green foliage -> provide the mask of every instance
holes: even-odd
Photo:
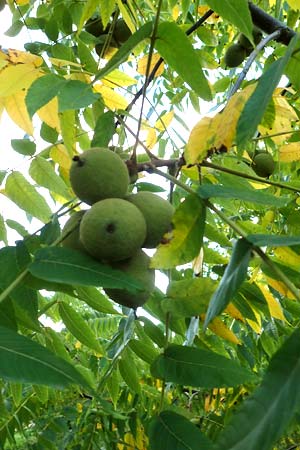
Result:
[[[253,2],[233,0],[192,3],[99,0],[35,2],[0,3],[1,15],[11,19],[0,54],[0,108],[18,128],[15,134],[6,125],[1,128],[0,303],[0,445],[2,449],[179,450],[183,449],[236,450],[286,450],[300,445],[298,390],[300,288],[299,177],[300,163],[299,94],[299,38],[286,25],[299,29],[299,12],[292,9],[296,2]],[[266,36],[277,29],[277,36],[258,52],[254,48],[262,38]],[[101,148],[83,169],[86,156],[96,146]],[[20,33],[25,52],[14,39]],[[270,19],[265,24],[261,6]]]

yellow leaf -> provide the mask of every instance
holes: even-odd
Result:
[[[233,303],[229,303],[224,311],[228,314],[233,318],[242,322],[245,322],[245,320],[243,316],[239,310],[237,309]]]
[[[133,85],[137,83],[136,79],[117,69],[112,72],[104,78],[101,80],[103,84],[107,86],[112,88],[119,87],[125,87]]]
[[[218,336],[224,339],[229,341],[234,344],[240,344],[241,342],[233,332],[224,324],[220,318],[214,318],[213,320],[208,327],[210,330]]]
[[[61,174],[66,182],[70,181],[69,180],[69,172],[72,161],[72,159],[68,151],[64,145],[60,144],[51,147],[50,154],[50,156],[54,162],[58,164],[60,169]]]
[[[293,108],[288,102],[285,97],[282,96],[282,89],[277,89],[274,94],[272,98],[274,107],[274,120],[270,129],[260,124],[258,128],[262,135],[271,135],[271,138],[278,145],[283,143],[286,139],[286,134],[278,136],[272,136],[274,134],[280,133],[283,131],[287,132],[293,130],[292,123],[298,120],[298,116]]]
[[[172,17],[174,21],[178,21],[177,20],[180,14],[180,10],[179,5],[175,5],[172,10]]]
[[[102,97],[105,104],[109,109],[114,110],[121,109],[123,110],[127,108],[128,102],[124,97],[117,93],[112,89],[108,87],[103,85],[98,84],[94,86],[95,91],[101,94]]]
[[[117,0],[117,3],[121,13],[122,17],[132,33],[136,32],[136,28],[126,7],[125,6],[124,2],[121,0]]]
[[[43,63],[43,58],[37,55],[31,54],[31,53],[18,50],[14,49],[8,49],[8,57],[9,61],[13,64],[21,64],[19,63],[26,64],[31,64],[34,68],[40,67]]]
[[[281,146],[279,149],[279,161],[284,162],[300,161],[300,143],[298,142],[293,142]]]
[[[235,136],[237,123],[243,108],[246,102],[254,90],[256,85],[249,85],[244,90],[233,95],[224,110],[213,117],[205,117],[198,122],[191,131],[185,152],[185,159],[188,164],[194,164],[203,160],[207,155],[210,150],[217,151],[228,151],[232,146]]]
[[[217,13],[213,13],[207,20],[206,22],[209,23],[216,23],[219,19],[220,18],[218,14]],[[208,6],[204,6],[198,6],[198,13],[201,17],[202,16],[211,8]]]
[[[276,257],[285,265],[292,266],[295,270],[299,271],[300,269],[300,256],[291,249],[288,247],[278,247],[280,248],[276,248],[273,250]]]
[[[8,114],[14,123],[27,133],[29,135],[33,136],[33,125],[30,116],[29,116],[25,102],[26,91],[20,91],[8,97],[3,98],[3,104]]]
[[[246,319],[247,322],[252,329],[258,334],[260,334],[262,330],[261,322],[261,318],[259,314],[252,308],[254,314],[256,319],[256,321],[250,319]]]
[[[57,66],[58,67],[72,66],[77,67],[81,67],[83,66],[79,63],[74,62],[72,61],[61,59],[50,57],[49,59],[53,65]]]
[[[147,64],[149,56],[147,55],[146,55],[139,59],[137,68],[137,72],[141,74],[141,75],[145,75],[146,73]],[[150,72],[152,71],[154,67],[157,63],[160,58],[160,56],[157,52],[152,55],[150,67]],[[156,71],[155,76],[156,77],[162,74],[164,70],[164,63],[162,62],[158,70]]]
[[[292,292],[287,288],[285,284],[277,280],[273,279],[269,277],[266,277],[267,283],[278,292],[284,296],[292,300],[296,299],[296,298]]]
[[[300,10],[300,0],[287,0],[287,2],[292,9],[295,10]]]
[[[77,403],[76,408],[78,413],[82,413],[83,407],[83,405],[81,403]]]
[[[28,4],[30,0],[15,0],[17,5],[20,6],[26,5]]]
[[[55,129],[59,132],[61,131],[59,118],[58,111],[58,101],[56,97],[46,104],[46,105],[39,109],[37,113],[41,120],[43,121],[49,126]]]
[[[169,111],[163,115],[157,120],[154,127],[160,131],[165,131],[168,127],[172,121],[174,117],[174,111]]]
[[[0,75],[0,97],[7,97],[13,95],[17,92],[21,90],[27,89],[32,83],[35,80],[40,77],[40,70],[36,68],[31,64],[19,64],[15,65],[10,65],[1,70]]]
[[[272,318],[273,317],[280,320],[285,321],[286,321],[281,306],[277,300],[274,297],[266,285],[260,282],[257,285],[263,294],[266,300]]]
[[[156,131],[152,128],[149,128],[148,131],[146,139],[146,145],[149,150],[151,150],[153,148],[157,141]]]

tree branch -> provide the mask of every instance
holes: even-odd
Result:
[[[270,15],[260,8],[249,1],[249,7],[252,19],[254,24],[263,31],[267,34],[270,34],[277,30],[282,30],[278,38],[276,38],[276,41],[281,43],[285,45],[288,45],[291,39],[296,35],[295,31],[288,27],[283,23]]]

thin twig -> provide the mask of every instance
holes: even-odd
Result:
[[[247,60],[246,64],[245,65],[236,82],[229,92],[228,96],[227,97],[227,101],[236,93],[241,85],[247,74],[252,64],[261,50],[272,40],[273,40],[279,37],[282,31],[283,30],[276,30],[271,34],[262,39],[257,46],[252,52]]]

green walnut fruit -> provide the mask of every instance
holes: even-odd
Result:
[[[77,211],[72,214],[65,224],[62,231],[62,237],[64,237],[62,242],[62,246],[66,247],[85,252],[85,248],[81,242],[79,233],[80,223],[82,218],[86,211]]]
[[[135,254],[137,250],[141,248],[146,236],[146,224],[143,215],[137,207],[126,200],[115,198],[109,198],[96,203],[86,212],[81,221],[80,226],[80,238],[87,252],[95,258],[101,261],[119,261],[129,258]]]
[[[238,42],[238,43],[248,51],[252,51],[253,50],[253,46],[252,44],[246,36],[242,33],[239,35]],[[254,26],[252,36],[253,34],[253,40],[256,46],[261,41],[262,37],[262,32],[258,27]]]
[[[254,156],[253,161],[252,167],[256,174],[261,177],[266,178],[268,177],[274,172],[275,168],[275,163],[273,157],[269,153],[265,152],[263,153],[259,153]]]
[[[226,66],[230,68],[237,67],[243,62],[246,57],[246,52],[245,48],[240,45],[239,43],[235,43],[228,47],[224,56],[224,61]]]
[[[123,160],[117,154],[106,148],[95,147],[85,151],[79,155],[74,156],[70,171],[70,180],[73,190],[80,200],[90,205],[105,198],[123,198],[127,192],[129,184],[129,176],[127,167]]]
[[[121,18],[116,21],[114,29],[113,36],[117,43],[120,44],[124,43],[131,35],[132,34],[131,31],[124,20]]]
[[[136,308],[143,305],[148,299],[154,288],[155,282],[155,271],[149,268],[150,258],[140,249],[133,257],[125,261],[120,262],[113,265],[114,268],[124,271],[142,284],[145,290],[133,293],[123,289],[105,289],[106,294],[113,300],[121,305],[131,308],[137,309]]]
[[[85,26],[85,30],[89,33],[96,37],[102,36],[101,35],[105,32],[102,21],[100,16],[96,16],[91,18],[86,22]]]
[[[126,199],[140,209],[145,219],[147,227],[146,239],[143,244],[143,247],[148,248],[155,248],[161,241],[165,233],[171,230],[171,224],[174,211],[174,207],[166,200],[151,192],[141,191],[136,194],[132,194],[126,197]]]

